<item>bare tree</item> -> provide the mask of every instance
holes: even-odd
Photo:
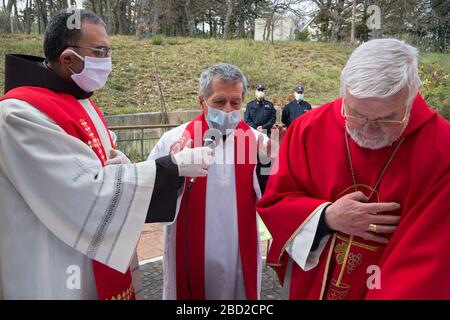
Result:
[[[193,2],[192,0],[186,0],[185,6],[185,10],[187,21],[189,33],[189,37],[190,35],[192,37],[196,35],[196,25],[194,16],[192,12],[192,8]]]
[[[331,19],[331,36],[330,41],[334,42],[338,41],[341,30],[342,24],[344,20],[344,15],[350,12],[350,10],[353,6],[353,2],[358,0],[331,0],[333,1],[325,0],[313,0],[314,3],[321,9],[323,13]]]
[[[351,30],[351,38],[350,42],[353,43],[355,42],[355,37],[356,19],[356,1],[353,1],[352,10]]]
[[[14,20],[15,24],[17,27],[19,32],[23,32],[23,29],[21,25],[19,20],[19,16],[17,6],[17,1],[14,1],[13,8],[14,6],[14,15],[15,19]]]
[[[161,12],[161,1],[159,0],[153,0],[153,12],[152,31],[152,35],[156,35],[160,33],[160,25],[159,21]]]
[[[273,42],[274,36],[274,31],[276,23],[284,16],[289,13],[290,13],[297,17],[301,17],[305,14],[297,7],[305,0],[274,0],[269,2],[262,11],[262,17],[266,19],[263,38],[267,41]]]
[[[227,11],[226,11],[224,27],[223,34],[223,38],[226,39],[227,39],[229,30],[231,17],[232,17],[235,4],[235,1],[237,0],[228,0],[227,7]]]
[[[138,0],[137,3],[137,17],[136,36],[137,36],[139,40],[146,39],[150,38],[150,16],[151,12],[150,7],[150,0]]]
[[[12,10],[16,2],[16,0],[8,0],[8,1],[5,8],[5,4],[3,2],[3,5],[5,9],[6,17],[8,25],[6,26],[5,24],[6,30],[6,32],[13,32],[13,22],[11,18]]]
[[[126,35],[130,33],[130,24],[127,18],[127,5],[128,1],[126,0],[118,0],[116,6],[116,17],[118,25],[118,33],[124,35]]]
[[[36,16],[38,24],[38,33],[43,33],[45,30],[47,25],[48,19],[48,9],[47,5],[46,0],[36,0]]]
[[[25,8],[23,11],[24,29],[24,31],[28,34],[32,33],[31,32],[32,23],[33,19],[32,14],[32,1],[30,0],[26,0]]]
[[[94,12],[95,13],[100,16],[104,16],[103,15],[102,1],[100,0],[91,0],[92,7]]]
[[[104,16],[105,18],[105,22],[107,26],[107,30],[108,34],[112,34],[114,29],[114,22],[113,17],[114,19],[112,8],[111,0],[105,0],[106,4],[106,11]]]

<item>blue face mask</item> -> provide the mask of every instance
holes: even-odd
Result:
[[[209,107],[208,104],[206,104],[208,108],[207,121],[209,127],[221,131],[222,134],[226,134],[226,130],[234,130],[237,126],[241,119],[240,110],[235,110],[231,112],[225,112],[221,110],[214,108]]]

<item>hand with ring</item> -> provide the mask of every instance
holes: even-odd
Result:
[[[377,233],[377,225],[375,224],[369,224],[368,229],[369,232]]]
[[[389,239],[385,234],[392,234],[396,229],[400,220],[400,215],[378,214],[387,211],[394,211],[400,209],[400,204],[392,202],[367,203],[368,199],[362,192],[358,191],[343,196],[326,209],[325,222],[330,229],[344,233],[349,235],[358,236],[364,239],[384,244],[388,243]]]

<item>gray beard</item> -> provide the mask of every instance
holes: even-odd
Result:
[[[392,141],[384,134],[377,139],[375,140],[368,140],[362,137],[359,131],[360,130],[350,130],[347,126],[346,129],[351,138],[353,139],[358,146],[369,149],[374,150],[380,149],[385,147],[390,146],[395,142],[393,141]]]
[[[411,113],[411,108],[407,114],[405,122],[401,131],[398,137],[394,140],[390,139],[383,133],[378,139],[374,140],[368,140],[363,138],[360,132],[362,130],[355,129],[353,130],[349,129],[347,125],[345,126],[347,132],[357,145],[361,147],[373,150],[377,150],[386,147],[391,146],[403,133],[407,126],[409,122]]]

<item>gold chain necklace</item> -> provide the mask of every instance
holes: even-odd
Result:
[[[383,169],[378,179],[367,200],[369,201],[378,188],[384,175],[386,172],[393,159],[403,142],[405,138],[404,136],[399,142],[390,156]],[[349,139],[347,130],[345,128],[345,137],[347,153],[351,173],[354,187],[355,187],[355,193],[357,190],[356,176],[354,170],[352,160],[349,143]],[[342,279],[345,268],[345,266],[347,263],[350,251],[351,246],[353,241],[353,235],[349,235],[349,241],[344,258],[341,271],[338,279],[336,284],[339,288],[340,283]]]
[[[374,193],[378,188],[384,175],[392,161],[397,152],[399,148],[402,144],[405,138],[403,137],[399,142],[386,163],[376,183],[369,196],[367,201],[369,201],[373,195]],[[348,158],[352,177],[353,183],[355,187],[355,191],[357,191],[356,177],[353,166],[351,154],[349,144],[349,140],[347,131],[345,129],[345,138]]]

